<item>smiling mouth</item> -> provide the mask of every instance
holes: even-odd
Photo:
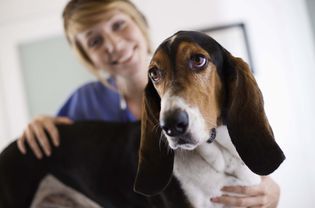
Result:
[[[111,66],[112,65],[128,64],[131,61],[135,54],[136,47],[134,47],[127,55],[119,58],[118,59],[111,62]]]

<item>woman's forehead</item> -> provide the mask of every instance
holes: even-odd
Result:
[[[122,17],[123,18],[130,18],[129,16],[120,10],[118,9],[114,9],[116,10],[111,10],[102,14],[98,14],[100,15],[97,17],[94,16],[94,18],[98,20],[95,24],[91,25],[88,26],[80,31],[77,32],[76,37],[82,36],[87,37],[94,33],[93,32],[98,30],[100,25],[109,24],[110,24],[118,18]]]
[[[97,19],[101,20],[100,21],[100,23],[106,21],[108,21],[116,17],[122,16],[125,17],[129,17],[129,15],[128,15],[123,11],[119,9],[111,9],[113,10],[109,10],[99,14],[98,15]]]

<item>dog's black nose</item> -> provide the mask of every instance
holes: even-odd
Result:
[[[189,121],[188,116],[188,115],[185,111],[178,109],[176,110],[167,112],[164,118],[160,123],[161,128],[163,129],[168,136],[179,136],[185,133],[187,129]]]

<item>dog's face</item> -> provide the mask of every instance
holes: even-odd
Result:
[[[265,114],[262,95],[248,65],[239,58],[233,56],[213,39],[205,34],[192,31],[181,31],[164,41],[157,49],[153,56],[148,73],[150,79],[144,93],[143,108],[141,123],[141,143],[139,153],[139,162],[137,176],[135,184],[135,190],[148,195],[156,194],[163,190],[169,182],[173,171],[174,153],[171,149],[177,149],[192,150],[205,141],[209,141],[212,129],[220,125],[226,125],[232,142],[244,163],[256,174],[263,175],[269,174],[281,164],[285,157],[282,151],[274,139],[273,133]],[[165,136],[171,148],[164,145],[163,140]]]
[[[221,95],[222,83],[218,75],[216,63],[213,62],[216,51],[212,55],[196,41],[191,38],[175,34],[160,45],[156,51],[151,61],[149,68],[149,77],[161,99],[161,108],[159,118],[159,123],[168,141],[169,145],[172,149],[182,148],[183,149],[191,150],[200,144],[206,142],[210,137],[212,128],[217,127],[220,116]],[[214,40],[209,37],[203,37],[208,39],[208,44],[217,44]]]

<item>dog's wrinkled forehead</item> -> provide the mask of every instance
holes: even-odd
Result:
[[[206,51],[207,51],[213,62],[216,65],[218,69],[222,68],[223,56],[223,47],[219,44],[213,39],[207,35],[203,33],[194,31],[179,31],[172,36],[168,38],[160,44],[156,51],[162,50],[169,56],[172,61],[176,61],[175,56],[176,56],[179,45],[183,42],[192,42],[199,45],[202,48]]]

